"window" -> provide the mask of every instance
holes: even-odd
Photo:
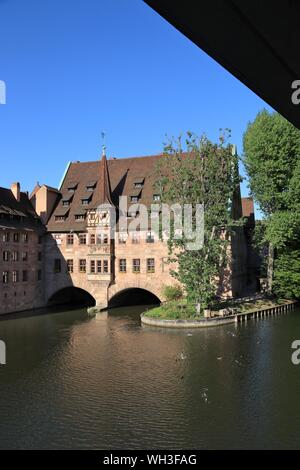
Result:
[[[135,182],[134,185],[135,188],[142,188],[143,184],[140,182]]]
[[[131,240],[133,244],[137,244],[140,243],[140,234],[138,233],[133,233],[131,237]]]
[[[96,238],[95,234],[91,234],[90,237],[90,244],[94,245],[96,242]]]
[[[37,280],[40,281],[42,280],[42,271],[40,268],[37,272]]]
[[[158,194],[154,194],[153,197],[153,201],[160,201],[160,195]]]
[[[101,260],[97,260],[97,273],[101,273],[102,271],[102,264]]]
[[[65,220],[65,216],[55,216],[55,221],[57,222],[61,222]]]
[[[108,260],[103,260],[103,273],[108,273]]]
[[[76,190],[78,183],[76,182],[70,182],[67,187],[68,191],[72,193]]]
[[[22,261],[24,261],[24,262],[28,260],[28,252],[22,252],[21,257]]]
[[[61,271],[61,259],[55,259],[54,262],[54,272],[56,273],[60,273]]]
[[[19,255],[18,251],[13,251],[12,254],[12,260],[14,261],[18,261],[19,257]]]
[[[22,281],[24,282],[28,281],[28,272],[27,270],[23,270],[22,275]]]
[[[97,183],[97,181],[90,181],[92,182],[88,182],[86,186],[87,191],[93,191]]]
[[[122,272],[126,272],[126,259],[120,259],[119,262],[119,271]]]
[[[85,219],[85,215],[83,214],[79,214],[75,215],[75,220],[78,221],[84,221]]]
[[[25,243],[29,242],[28,241],[28,234],[26,233],[25,232],[22,236],[22,241]]]
[[[42,261],[42,253],[40,250],[38,253],[38,261]]]
[[[95,273],[96,269],[95,264],[95,260],[91,260],[90,265],[90,271],[93,275]]]
[[[81,201],[82,205],[88,205],[90,200],[91,199],[82,199]]]
[[[3,261],[9,261],[9,251],[3,251]]]
[[[13,236],[13,241],[15,242],[19,242],[19,234],[18,233],[14,233]]]
[[[149,232],[147,232],[146,241],[148,243],[154,243],[154,237],[153,233]]]
[[[79,234],[78,239],[79,237],[79,244],[81,245],[85,245],[86,243],[86,234]]]
[[[67,259],[67,270],[69,273],[73,273],[73,259]]]
[[[133,259],[133,272],[135,273],[139,273],[140,271],[140,259]]]
[[[69,201],[67,200],[63,200],[62,203],[63,206],[69,206]]]
[[[155,271],[155,259],[153,258],[148,258],[147,261],[147,272],[150,273],[154,273]]]
[[[7,284],[9,280],[9,278],[8,271],[4,271],[2,274],[2,282],[5,284]]]
[[[2,241],[6,243],[9,242],[10,238],[10,234],[8,233],[4,233],[2,236]]]
[[[127,233],[119,233],[118,240],[119,240],[119,244],[125,244],[127,239]]]
[[[105,234],[103,236],[103,244],[108,244],[108,236],[109,235]]]
[[[85,273],[86,271],[86,260],[84,259],[80,259],[79,262],[79,272],[81,273]]]
[[[139,199],[138,196],[130,196],[130,201],[135,203],[138,202]]]
[[[73,245],[74,243],[74,237],[73,233],[69,233],[68,235],[67,233],[67,245]]]
[[[14,283],[18,282],[19,278],[19,272],[17,271],[13,271],[12,274],[12,282]]]

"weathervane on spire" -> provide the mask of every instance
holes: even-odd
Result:
[[[106,154],[105,136],[106,136],[105,132],[102,131],[101,133],[102,143],[102,156],[105,156]]]

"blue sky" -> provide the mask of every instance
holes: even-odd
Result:
[[[243,133],[247,125],[263,107],[270,108],[259,98],[146,5],[142,0],[0,0],[1,30],[0,79],[7,83],[7,105],[0,105],[0,140],[1,186],[9,186],[12,181],[19,180],[24,190],[31,190],[36,182],[57,186],[68,161],[97,160],[101,152],[101,132],[106,131],[107,156],[123,157],[155,154],[162,151],[165,134],[177,136],[188,129],[201,135],[204,131],[210,139],[216,140],[220,128],[232,128],[232,142],[236,144],[241,155]],[[247,184],[242,184],[242,195],[248,195]]]

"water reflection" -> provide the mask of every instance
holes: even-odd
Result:
[[[300,312],[241,325],[230,325],[203,330],[169,330],[141,326],[139,315],[146,308],[140,306],[114,309],[109,314],[88,318],[86,309],[1,319],[0,324],[0,337],[7,343],[7,366],[0,366],[0,448],[224,448],[228,447],[297,448],[300,444],[300,411],[298,401],[300,381],[300,366],[292,366],[290,359],[292,341],[300,338]]]

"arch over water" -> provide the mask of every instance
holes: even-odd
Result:
[[[81,305],[90,306],[95,306],[96,302],[94,298],[90,293],[83,289],[74,286],[65,287],[60,289],[53,294],[51,296],[48,300],[48,306],[55,305],[60,305],[69,304],[83,306]]]
[[[160,303],[160,299],[153,293],[148,290],[142,288],[137,287],[125,288],[115,293],[110,299],[108,303],[108,308],[124,306],[143,305],[152,305]]]

